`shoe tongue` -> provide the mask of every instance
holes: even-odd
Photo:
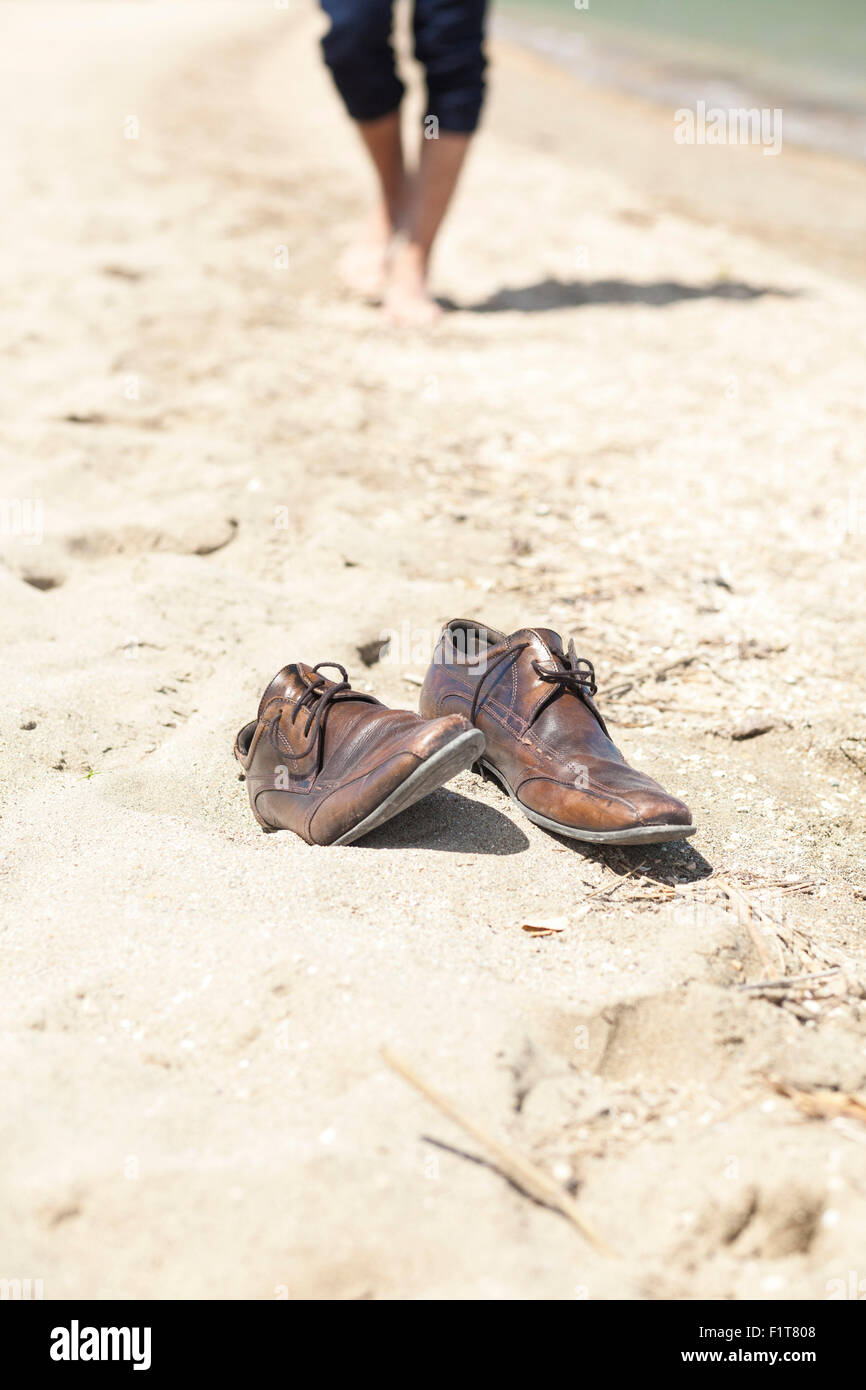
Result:
[[[532,649],[531,655],[540,660],[549,661],[554,652],[563,653],[562,637],[553,630],[543,627],[538,627],[530,629],[522,629],[512,635],[509,640],[512,645],[517,645],[526,641]]]
[[[274,699],[293,701],[299,700],[319,674],[303,662],[285,666],[272,680],[266,689],[260,702],[258,717],[261,718],[266,707]],[[333,683],[326,677],[329,684]]]
[[[580,750],[604,757],[621,757],[586,701],[567,693],[563,698],[554,698],[539,714],[534,726],[537,735],[544,741],[568,751],[569,756],[579,754]],[[537,627],[518,631],[509,639],[513,646],[525,642],[529,644],[518,661],[528,663],[524,668],[524,691],[527,705],[552,691],[554,686],[531,673],[530,662],[535,661],[550,663],[555,654],[565,655],[561,636],[549,628]]]

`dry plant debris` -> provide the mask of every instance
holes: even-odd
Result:
[[[614,1253],[607,1243],[584,1217],[573,1198],[540,1168],[498,1140],[458,1107],[455,1103],[421,1077],[413,1067],[387,1047],[382,1047],[381,1054],[386,1063],[439,1109],[441,1113],[458,1125],[492,1155],[497,1167],[511,1182],[534,1200],[556,1209],[570,1221],[585,1239],[589,1241],[600,1253],[610,1257]]]
[[[822,1089],[807,1090],[796,1087],[776,1077],[767,1077],[768,1083],[775,1092],[791,1100],[802,1113],[810,1118],[821,1119],[852,1119],[866,1124],[866,1098],[855,1094]]]

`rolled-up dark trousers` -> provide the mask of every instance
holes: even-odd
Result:
[[[484,97],[486,60],[483,49],[486,0],[414,0],[413,27],[415,58],[425,67],[427,83],[427,116],[437,117],[440,130],[467,134],[476,130]],[[357,121],[374,121],[398,109],[405,89],[397,73],[392,42],[393,0],[320,0],[332,23],[322,42],[323,55],[350,116]]]

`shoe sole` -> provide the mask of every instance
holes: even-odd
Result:
[[[542,828],[562,836],[590,843],[625,845],[644,845],[684,839],[696,833],[696,826],[678,824],[641,826],[622,830],[598,831],[578,828],[552,820],[529,808],[519,801],[498,771],[482,758],[478,761],[484,775],[490,776],[525,817]]]
[[[430,793],[477,761],[485,745],[484,735],[478,729],[469,729],[459,735],[424,761],[370,813],[354,827],[332,843],[339,846],[350,844],[380,826]]]

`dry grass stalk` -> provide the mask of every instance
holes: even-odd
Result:
[[[824,971],[816,972],[811,972],[797,976],[789,976],[774,980],[759,981],[751,983],[745,983],[740,986],[743,991],[762,992],[766,993],[782,991],[786,992],[794,988],[813,986],[816,982],[836,977],[841,973],[841,966],[837,965]]]
[[[604,1240],[584,1217],[573,1198],[542,1170],[521,1155],[504,1145],[467,1115],[452,1101],[427,1082],[404,1060],[387,1047],[383,1047],[380,1053],[387,1064],[437,1107],[441,1113],[454,1122],[482,1146],[495,1160],[497,1166],[506,1177],[533,1199],[556,1209],[568,1219],[583,1236],[602,1254],[611,1257],[615,1254]]]
[[[842,1118],[853,1119],[866,1124],[866,1098],[850,1093],[827,1090],[803,1090],[772,1076],[767,1078],[768,1084],[779,1094],[791,1100],[801,1112],[811,1118],[832,1119]]]
[[[786,922],[780,922],[761,906],[747,890],[734,885],[726,878],[718,878],[717,883],[729,900],[737,906],[766,969],[769,958],[766,951],[766,937],[758,935],[753,923],[754,918],[772,935],[781,965],[781,979],[755,983],[751,988],[758,994],[762,988],[778,990],[782,988],[801,990],[817,986],[837,995],[841,992],[832,986],[840,982],[844,987],[842,993],[852,998],[866,998],[866,989],[853,963],[842,959],[838,952],[829,951],[819,946],[802,930]],[[814,886],[810,879],[794,884],[784,884],[782,891],[811,892]],[[779,885],[767,882],[761,889],[775,888]]]
[[[784,972],[784,959],[778,941],[775,943],[777,959],[774,961],[770,953],[765,936],[757,924],[767,922],[776,925],[750,896],[726,880],[718,880],[719,886],[728,898],[738,909],[765,971],[769,973],[776,973],[779,966]]]

